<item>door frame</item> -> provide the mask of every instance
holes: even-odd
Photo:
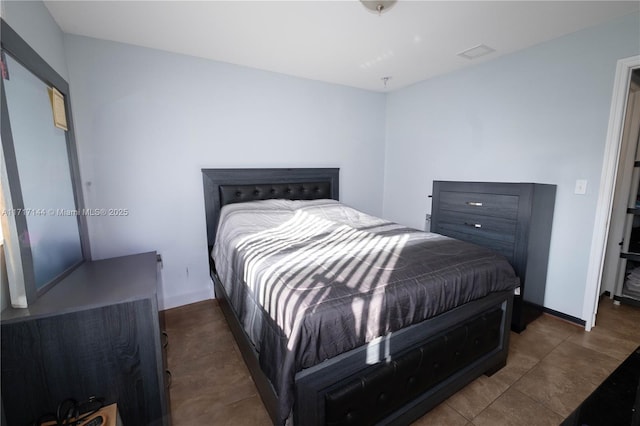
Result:
[[[634,69],[640,68],[640,55],[620,59],[617,63],[604,156],[591,246],[584,298],[582,316],[585,320],[585,330],[589,332],[595,324],[598,303],[609,229],[613,199],[625,118],[631,74]]]
[[[612,207],[607,239],[607,244],[604,255],[603,269],[599,292],[609,291],[612,298],[620,292],[623,283],[627,260],[620,257],[620,253],[627,252],[630,242],[629,227],[632,221],[627,212],[629,206],[636,203],[638,188],[638,169],[635,165],[640,159],[637,158],[638,136],[640,129],[640,83],[635,82],[632,74],[631,82],[629,87],[626,110],[615,184]]]

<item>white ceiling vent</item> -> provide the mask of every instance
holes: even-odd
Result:
[[[495,52],[495,49],[483,44],[481,44],[461,52],[457,55],[470,60]]]

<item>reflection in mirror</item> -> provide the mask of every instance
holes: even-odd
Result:
[[[36,289],[40,289],[61,274],[83,260],[76,205],[74,196],[68,150],[65,132],[54,125],[48,86],[9,55],[7,53],[6,57],[9,79],[4,80],[5,93],[24,208],[21,212],[15,211],[14,214],[23,214],[26,218],[26,229],[18,236],[21,247],[29,247],[32,256]]]

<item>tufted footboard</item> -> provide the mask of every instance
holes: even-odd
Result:
[[[416,419],[483,373],[491,374],[506,363],[511,312],[512,295],[507,293],[494,294],[401,331],[302,372],[297,377],[297,398],[294,423],[302,425],[320,425],[405,424]]]

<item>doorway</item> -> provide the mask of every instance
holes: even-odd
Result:
[[[611,215],[613,207],[613,202],[623,130],[624,121],[631,77],[634,70],[640,69],[640,55],[619,60],[617,64],[614,82],[613,95],[601,177],[594,226],[584,297],[582,318],[585,318],[585,330],[589,332],[595,324],[598,304],[600,294]]]
[[[608,237],[604,263],[600,293],[609,295],[617,300],[628,298],[632,301],[637,299],[640,305],[640,293],[637,289],[640,283],[636,284],[636,277],[640,278],[640,203],[638,195],[640,174],[640,153],[638,148],[639,144],[640,124],[640,70],[636,69],[632,72],[627,97],[627,103],[616,178]]]

